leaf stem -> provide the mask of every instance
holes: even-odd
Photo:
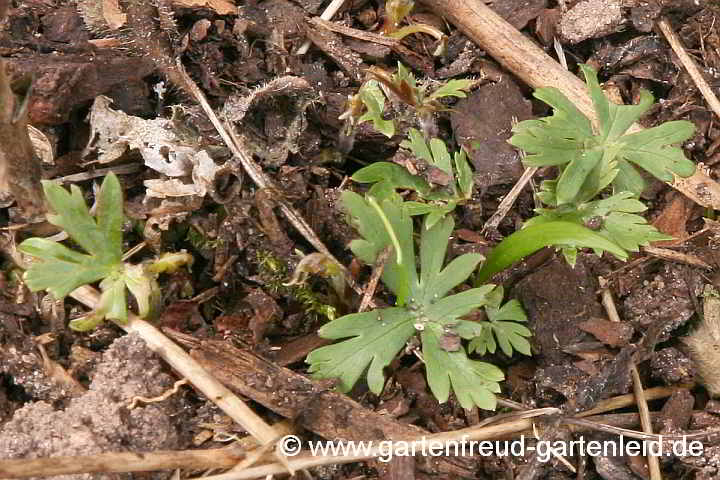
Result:
[[[396,253],[396,261],[397,265],[402,264],[403,256],[401,247],[399,241],[393,228],[389,220],[382,209],[380,207],[374,197],[368,196],[367,199],[369,203],[376,211],[380,217],[383,223],[390,238]]]

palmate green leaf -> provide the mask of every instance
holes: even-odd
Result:
[[[488,294],[488,304],[484,307],[489,321],[476,323],[483,329],[468,345],[468,352],[475,352],[483,356],[486,352],[495,353],[498,344],[506,355],[511,356],[514,349],[526,355],[531,355],[530,344],[526,338],[531,336],[530,330],[518,322],[527,322],[527,317],[519,301],[514,299],[502,304],[504,289],[500,286]]]
[[[323,326],[318,333],[322,338],[337,339],[353,337],[348,340],[316,349],[308,355],[306,362],[310,364],[309,371],[317,378],[339,378],[339,389],[348,392],[367,369],[367,380],[371,391],[377,394],[381,393],[384,383],[383,370],[403,348],[408,339],[415,333],[413,319],[406,308],[395,307],[367,312],[346,315]]]
[[[47,215],[48,221],[66,231],[70,237],[88,253],[104,263],[116,263],[121,261],[122,255],[122,190],[116,176],[112,173],[105,177],[97,197],[98,212],[105,216],[97,222],[90,214],[80,189],[72,184],[70,193],[55,182],[49,181],[43,181],[44,192],[49,203],[55,213]]]
[[[28,287],[32,291],[48,290],[57,300],[63,298],[78,287],[98,281],[116,272],[121,267],[117,264],[102,264],[94,257],[76,252],[56,242],[40,238],[31,238],[21,243],[18,248],[21,252],[39,259],[40,261],[32,264],[25,273],[24,278]]]
[[[389,138],[395,134],[395,125],[393,120],[387,120],[383,119],[383,115],[385,103],[385,97],[376,80],[369,80],[362,85],[358,92],[359,97],[367,109],[367,112],[362,115],[357,121],[361,123],[368,121],[372,122],[374,128]]]
[[[632,134],[625,134],[629,127],[651,108],[654,98],[649,92],[641,89],[640,102],[636,105],[617,105],[608,101],[599,84],[596,72],[585,64],[580,66],[586,79],[600,127],[602,142],[598,143],[610,145],[617,142],[617,155],[619,164],[626,162],[633,163],[659,179],[665,181],[671,181],[674,173],[682,177],[691,176],[695,170],[695,164],[686,158],[682,150],[671,145],[683,142],[691,137],[694,131],[694,125],[687,121],[673,121]],[[636,196],[642,193],[638,179],[639,175],[634,175],[634,186],[620,177],[620,185],[616,185],[616,190],[623,191],[630,187]],[[624,170],[635,169],[629,165],[621,166]],[[624,189],[617,188],[621,185]]]
[[[122,191],[116,176],[110,173],[104,180],[97,197],[98,214],[103,214],[97,220],[91,216],[79,188],[73,185],[70,192],[55,183],[47,181],[43,183],[44,191],[50,205],[55,213],[47,215],[50,222],[64,229],[72,239],[85,250],[87,254],[74,251],[59,243],[45,239],[31,238],[20,244],[19,250],[40,260],[32,264],[25,274],[25,280],[32,291],[47,290],[57,298],[62,298],[79,286],[98,281],[122,270]]]
[[[534,96],[555,108],[552,116],[536,120],[528,120],[520,122],[513,128],[514,135],[510,138],[509,143],[523,150],[528,154],[524,160],[525,166],[550,166],[566,164],[578,158],[585,145],[593,136],[591,123],[558,89],[550,87],[536,89]]]
[[[500,393],[499,382],[504,379],[504,375],[500,369],[491,364],[469,359],[463,347],[453,352],[448,352],[442,348],[440,342],[444,332],[443,328],[438,325],[432,325],[422,332],[423,355],[426,366],[428,384],[435,397],[442,403],[447,401],[451,387],[461,406],[467,410],[475,406],[483,409],[494,410],[496,406],[496,399],[494,393]]]
[[[24,277],[27,284],[32,291],[47,290],[57,298],[62,298],[80,286],[100,281],[101,296],[97,307],[89,314],[71,321],[70,328],[83,331],[93,328],[105,318],[123,323],[127,321],[126,286],[130,289],[139,304],[141,317],[148,317],[160,302],[160,290],[155,278],[159,271],[170,270],[180,264],[188,263],[193,259],[185,253],[165,255],[154,265],[155,271],[143,265],[131,265],[122,263],[122,241],[123,199],[122,190],[116,176],[111,173],[104,180],[96,196],[96,217],[91,216],[79,188],[72,186],[70,192],[51,182],[44,182],[45,194],[55,213],[47,216],[50,222],[63,228],[74,242],[81,246],[87,253],[81,253],[51,240],[39,238],[28,238],[18,247],[20,251],[38,259],[27,270]]]
[[[324,338],[345,340],[313,351],[305,361],[310,364],[309,370],[316,378],[339,378],[339,388],[348,392],[367,370],[368,385],[373,392],[380,393],[384,384],[383,370],[403,348],[409,338],[417,332],[421,333],[431,389],[440,401],[446,401],[452,388],[462,405],[469,409],[473,404],[483,408],[495,408],[494,393],[499,391],[498,381],[502,379],[502,373],[491,365],[468,359],[463,347],[451,353],[439,347],[438,335],[450,334],[469,339],[482,333],[482,325],[459,318],[495,300],[491,295],[495,286],[486,285],[449,296],[445,296],[450,290],[466,281],[483,257],[476,254],[465,254],[443,268],[448,242],[454,226],[453,218],[447,217],[422,230],[419,256],[421,269],[419,276],[415,270],[414,257],[406,267],[405,280],[396,274],[382,277],[384,283],[395,292],[401,287],[391,282],[412,280],[407,284],[409,293],[407,306],[398,297],[398,307],[347,315],[329,323],[319,330],[319,335]],[[363,239],[351,247],[358,258],[368,263],[374,259],[379,251],[393,244],[377,211],[372,208],[370,203],[358,195],[345,191],[343,201]],[[403,251],[412,252],[412,224],[400,225],[410,216],[403,216],[402,206],[389,198],[383,204],[382,210],[396,233],[396,240],[403,245]],[[401,267],[388,263],[392,270]],[[440,373],[441,366],[450,368]]]
[[[595,71],[586,65],[581,65],[598,120],[598,130],[594,132],[590,122],[559,90],[552,88],[540,88],[533,95],[554,108],[553,116],[537,120],[529,120],[518,123],[513,129],[514,135],[508,142],[528,153],[524,161],[526,166],[560,166],[562,171],[557,181],[554,197],[546,191],[543,199],[549,205],[577,204],[590,200],[611,182],[616,191],[629,191],[638,197],[646,184],[634,167],[639,167],[662,181],[671,181],[674,174],[685,177],[693,174],[695,166],[675,144],[683,142],[692,136],[694,126],[688,121],[674,121],[633,134],[627,134],[627,129],[652,107],[653,97],[648,91],[641,91],[639,104],[633,105],[617,105],[609,101],[601,89]]]
[[[660,232],[643,217],[635,214],[645,211],[647,207],[630,192],[622,192],[603,199],[582,204],[578,207],[566,206],[555,209],[538,209],[539,215],[526,222],[527,227],[545,223],[559,221],[572,222],[579,225],[596,224],[596,232],[629,252],[637,252],[640,246],[646,246],[655,241],[669,240],[673,238]],[[600,254],[602,249],[597,249]]]
[[[409,150],[417,157],[440,169],[449,175],[451,184],[455,186],[455,177],[452,166],[452,159],[445,143],[441,140],[437,138],[431,139],[428,145],[421,132],[415,128],[411,128],[408,133],[409,140],[404,140],[400,145]]]

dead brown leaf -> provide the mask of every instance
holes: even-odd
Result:
[[[660,214],[652,223],[661,232],[673,236],[674,240],[654,242],[653,246],[659,246],[676,245],[684,242],[689,236],[686,229],[687,222],[692,212],[694,204],[684,196],[680,195],[674,195],[671,201],[665,207]]]
[[[599,340],[605,344],[614,347],[627,345],[633,333],[633,329],[631,325],[624,323],[619,323],[600,318],[593,317],[586,321],[579,324],[578,327],[582,330],[593,335]]]

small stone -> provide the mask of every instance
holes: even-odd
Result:
[[[599,38],[617,32],[624,21],[622,10],[622,2],[618,0],[588,0],[579,3],[564,14],[559,22],[559,32],[562,39],[567,42],[574,44],[590,38]]]

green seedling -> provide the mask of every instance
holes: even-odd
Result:
[[[398,62],[398,69],[396,73],[392,74],[378,67],[369,68],[368,72],[373,78],[362,85],[356,95],[350,98],[347,110],[340,116],[340,120],[347,120],[350,130],[354,124],[371,121],[375,129],[390,138],[395,134],[395,124],[393,119],[387,120],[383,117],[386,99],[391,100],[382,89],[392,92],[393,96],[414,109],[422,125],[426,125],[434,112],[447,110],[439,100],[449,97],[463,98],[467,97],[466,92],[474,82],[468,79],[453,79],[430,91],[429,86],[418,83],[414,76],[402,63]]]
[[[693,123],[686,121],[673,121],[635,133],[628,133],[631,125],[650,109],[653,103],[653,96],[642,89],[638,105],[616,105],[608,100],[599,85],[596,72],[583,64],[582,68],[597,117],[597,128],[556,88],[539,88],[533,95],[554,108],[553,116],[537,120],[527,120],[516,124],[510,143],[528,153],[523,162],[527,166],[557,166],[561,170],[557,179],[543,182],[538,197],[548,208],[537,209],[538,216],[530,220],[526,225],[534,225],[561,220],[586,225],[630,252],[653,241],[668,239],[636,213],[646,210],[645,205],[637,199],[645,187],[645,182],[636,166],[662,181],[671,181],[674,174],[683,177],[693,175],[695,164],[686,158],[681,148],[673,145],[691,138],[694,130]],[[577,252],[573,247],[563,250],[567,259],[573,264]],[[610,185],[614,192],[609,198],[595,199]]]
[[[157,313],[161,300],[161,292],[156,279],[160,273],[174,271],[181,266],[192,263],[192,257],[185,252],[165,254],[151,262],[143,264],[131,264],[124,262],[122,249],[123,199],[122,190],[116,176],[112,173],[106,176],[96,197],[95,218],[91,215],[79,188],[73,184],[70,192],[52,181],[43,181],[43,187],[46,198],[54,213],[46,215],[49,222],[63,229],[73,241],[87,253],[81,253],[55,241],[42,238],[29,238],[19,245],[19,251],[36,258],[24,274],[25,283],[33,291],[47,290],[57,299],[63,298],[78,287],[100,281],[101,299],[94,312],[70,322],[70,328],[81,331],[92,329],[104,319],[125,323],[128,318],[126,296],[126,288],[132,293],[138,303],[139,315],[144,318],[151,318]]]
[[[351,178],[358,183],[373,183],[368,195],[377,198],[386,198],[400,189],[415,191],[422,201],[405,201],[404,205],[412,215],[428,215],[425,224],[427,228],[431,228],[441,219],[454,210],[457,205],[464,203],[471,198],[473,186],[472,172],[464,149],[451,156],[444,142],[436,138],[426,142],[418,129],[411,129],[408,134],[409,140],[404,141],[401,146],[411,151],[415,157],[426,163],[427,168],[434,169],[438,172],[444,187],[438,189],[421,177],[410,173],[406,168],[392,162],[376,162],[357,171]]]
[[[425,217],[420,236],[420,273],[417,273],[412,215],[400,196],[393,193],[379,200],[371,196],[364,198],[352,192],[343,192],[342,201],[361,237],[351,242],[350,247],[356,258],[371,266],[387,247],[392,249],[381,278],[384,284],[395,296],[395,306],[347,315],[329,323],[319,330],[319,336],[344,341],[315,350],[306,358],[316,378],[338,378],[340,390],[349,391],[367,370],[367,381],[372,392],[381,393],[384,383],[383,371],[415,335],[420,339],[430,389],[440,402],[447,401],[451,387],[462,407],[495,409],[495,397],[504,374],[494,365],[469,358],[468,352],[494,351],[497,345],[509,356],[516,350],[530,355],[527,339],[531,332],[521,324],[526,319],[516,300],[501,306],[503,290],[483,282],[502,269],[544,246],[560,243],[582,247],[605,248],[622,257],[625,252],[610,241],[583,227],[565,222],[558,222],[529,228],[509,237],[495,249],[481,271],[482,282],[475,287],[455,294],[449,293],[465,282],[484,258],[478,254],[464,254],[443,267],[449,238],[454,226],[452,216],[444,216],[428,227],[429,214]],[[488,321],[477,322],[462,318],[480,307],[486,307]],[[469,339],[468,350],[461,343]]]
[[[447,36],[435,27],[431,25],[419,23],[408,25],[403,27],[399,27],[402,21],[407,17],[414,7],[414,0],[388,0],[385,6],[386,10],[387,18],[383,29],[385,34],[399,40],[409,35],[416,33],[425,33],[432,36],[439,42],[437,47],[433,53],[434,56],[439,56],[445,53],[447,41]]]

